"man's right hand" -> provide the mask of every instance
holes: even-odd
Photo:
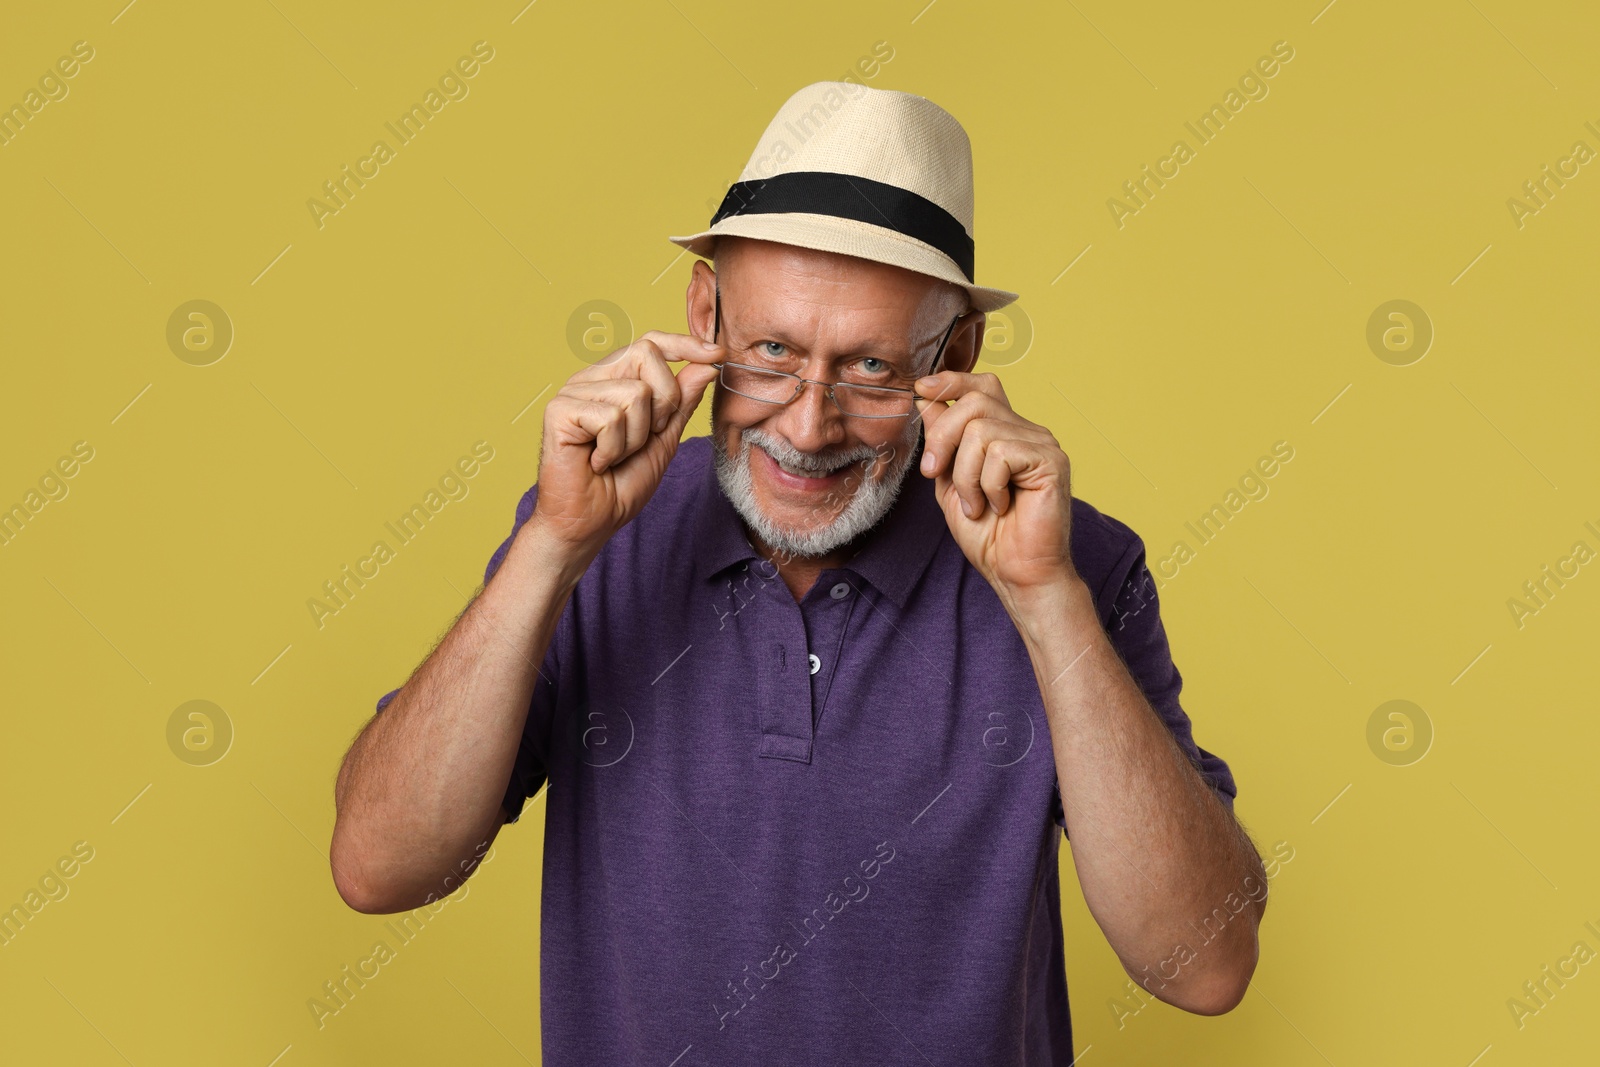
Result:
[[[573,375],[545,408],[535,511],[530,520],[587,564],[613,534],[639,513],[656,489],[679,444],[682,431],[717,373],[723,350],[691,336],[652,330],[595,364]],[[676,376],[668,361],[688,363]]]

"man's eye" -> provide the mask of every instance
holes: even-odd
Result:
[[[887,361],[874,357],[863,357],[854,364],[854,374],[858,377],[873,383],[881,384],[895,378],[895,369]]]
[[[757,348],[760,353],[772,359],[782,359],[787,353],[787,347],[777,342],[759,342]]]

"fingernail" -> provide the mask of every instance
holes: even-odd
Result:
[[[934,469],[936,460],[932,452],[925,452],[922,458],[920,465],[921,470],[924,474],[931,473]]]
[[[963,498],[961,501],[961,507],[963,512],[970,520],[974,515],[973,510],[968,501]]]
[[[703,347],[708,350],[716,350],[719,346],[716,342],[710,341],[702,341]]]
[[[930,388],[938,384],[939,380],[936,376],[926,376],[918,380],[918,386],[922,388]]]

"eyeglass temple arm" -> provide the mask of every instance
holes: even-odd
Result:
[[[934,361],[930,366],[929,375],[937,372],[939,364],[942,360],[946,345],[957,322],[963,317],[964,313],[955,317],[942,338]]]

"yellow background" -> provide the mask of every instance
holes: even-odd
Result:
[[[1600,176],[1592,162],[1519,229],[1505,203],[1600,124],[1596,15],[1580,4],[1115,4],[827,3],[779,8],[699,0],[331,6],[290,0],[224,5],[109,2],[11,6],[0,41],[0,104],[20,99],[79,39],[96,54],[0,153],[6,236],[0,262],[0,505],[18,503],[78,440],[95,455],[0,553],[0,642],[6,660],[0,905],[18,901],[80,840],[95,854],[0,954],[0,1061],[99,1064],[538,1062],[539,801],[470,884],[321,1030],[305,1003],[382,936],[384,919],[347,910],[327,872],[332,780],[345,744],[463,608],[535,471],[542,404],[581,363],[565,341],[573,309],[598,298],[624,307],[635,327],[681,330],[689,263],[664,237],[701,228],[777,106],[803,83],[841,77],[880,40],[894,51],[867,84],[922,93],[955,113],[975,143],[979,282],[1018,291],[1035,339],[999,371],[1022,413],[1051,427],[1073,458],[1078,495],[1132,525],[1160,555],[1280,439],[1295,459],[1161,590],[1164,613],[1200,743],[1228,759],[1240,784],[1238,811],[1262,848],[1293,847],[1274,883],[1253,990],[1230,1016],[1205,1019],[1156,1003],[1119,1023],[1108,1005],[1125,983],[1063,860],[1068,972],[1078,1050],[1086,1063],[1511,1065],[1591,1061],[1600,1011],[1600,965],[1589,965],[1519,1029],[1505,1003],[1600,924],[1600,866],[1594,853],[1596,566],[1589,564],[1519,629],[1505,603],[1600,524],[1593,317]],[[318,629],[305,604],[481,439],[496,457],[346,608]],[[481,39],[495,57],[342,211],[317,228],[305,204]],[[1105,203],[1170,145],[1280,39],[1295,57],[1147,206],[1118,229]],[[165,341],[169,315],[196,298],[221,306],[237,333],[225,358],[203,368],[180,361]],[[1367,318],[1394,298],[1419,304],[1437,333],[1424,359],[1392,367],[1366,345]],[[1420,705],[1435,733],[1425,759],[1395,767],[1368,748],[1367,719],[1392,698]],[[235,734],[219,763],[188,766],[167,746],[168,717],[195,698],[221,706]]]

